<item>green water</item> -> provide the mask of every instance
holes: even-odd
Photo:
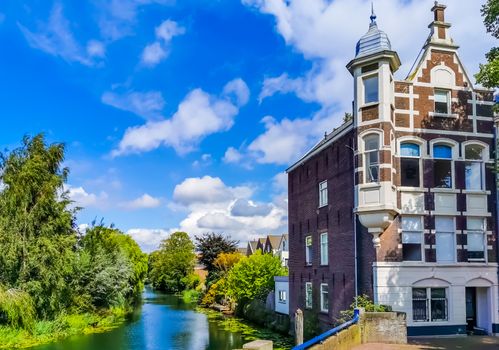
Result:
[[[185,303],[179,298],[175,296],[162,294],[147,290],[144,294],[144,299],[142,307],[137,309],[132,320],[120,327],[105,333],[78,336],[62,340],[58,342],[35,347],[31,350],[192,350],[229,350],[241,348],[243,344],[256,338],[273,340],[277,348],[286,349],[291,348],[290,339],[253,327],[234,318],[225,318],[218,313],[196,309],[195,305]]]

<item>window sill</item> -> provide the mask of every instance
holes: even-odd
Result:
[[[363,104],[360,108],[361,110],[367,108],[379,105],[379,101],[375,101],[377,102],[371,102]]]
[[[485,190],[468,190],[464,189],[466,190],[462,190],[462,193],[467,194],[483,194],[490,195],[491,193],[491,191]]]
[[[321,205],[318,206],[318,209],[320,209],[328,206],[328,203]]]
[[[432,117],[438,117],[447,118],[456,119],[458,118],[458,114],[452,113],[443,113],[433,112],[429,112],[429,116]]]
[[[459,189],[449,188],[430,188],[430,192],[439,193],[460,193],[460,191]]]
[[[321,264],[318,266],[323,267],[327,267],[330,265],[328,264]]]
[[[400,191],[409,192],[419,192],[423,193],[427,191],[422,187],[414,187],[402,186],[398,186],[398,190]]]
[[[312,267],[312,263],[307,263],[306,262],[305,267]]]
[[[320,313],[325,315],[329,315],[329,311],[327,310],[320,310]]]
[[[377,182],[371,182],[373,183],[368,183],[360,184],[359,187],[362,188],[380,188],[381,186],[381,184]]]

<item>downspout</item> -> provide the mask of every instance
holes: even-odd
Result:
[[[357,240],[357,215],[354,211],[353,216],[353,223],[354,245],[354,292],[355,296],[354,300],[355,304],[355,308],[357,308],[358,298],[358,263]],[[356,198],[356,189],[355,182],[356,178],[355,169],[355,150],[354,148],[349,145],[345,146],[352,151],[352,167],[353,191],[354,207],[352,210],[357,207]],[[352,146],[353,146],[355,141],[352,137]]]

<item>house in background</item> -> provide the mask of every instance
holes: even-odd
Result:
[[[373,13],[368,32],[357,42],[355,58],[346,66],[354,78],[353,118],[329,134],[304,156],[288,169],[289,227],[289,295],[291,316],[299,308],[315,313],[324,329],[330,327],[340,311],[348,308],[355,295],[368,294],[378,303],[392,306],[393,310],[407,313],[408,335],[464,334],[483,331],[490,334],[499,334],[499,294],[498,289],[496,176],[492,171],[497,136],[494,123],[492,91],[475,88],[458,55],[458,47],[451,37],[451,24],[445,21],[445,6],[437,3],[432,8],[434,18],[429,27],[430,33],[417,63],[406,79],[398,80],[393,76],[401,64],[398,54],[392,48],[388,35],[379,29]]]
[[[265,253],[269,253],[273,255],[277,255],[277,253],[282,236],[283,235],[268,235],[266,238],[263,252]]]
[[[246,256],[249,256],[255,253],[257,249],[258,241],[256,240],[254,241],[249,241],[247,245],[246,252]]]
[[[289,292],[289,285],[288,276],[275,276],[274,278],[275,286],[274,290],[275,300],[275,312],[282,314],[289,315],[289,298],[288,300]]]
[[[289,251],[288,234],[284,234],[282,235],[267,235],[266,238],[259,238],[253,241],[249,241],[246,248],[246,257],[254,254],[259,248],[262,253],[267,253],[279,257],[280,260],[283,266],[288,266]]]
[[[289,253],[288,234],[283,234],[281,237],[277,251],[277,255],[278,255],[281,261],[282,265],[287,267],[288,265]]]

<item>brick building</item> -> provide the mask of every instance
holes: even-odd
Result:
[[[309,309],[308,313],[318,318],[323,328],[330,326],[340,311],[348,308],[356,294],[368,294],[378,303],[392,306],[394,310],[407,312],[408,335],[465,333],[469,331],[499,333],[499,294],[498,289],[496,176],[489,167],[493,165],[496,139],[493,112],[493,95],[491,90],[476,89],[458,57],[458,47],[450,37],[450,24],[445,21],[445,6],[437,3],[432,9],[434,20],[429,26],[430,33],[418,62],[405,80],[395,80],[394,75],[401,65],[397,52],[392,49],[388,36],[377,27],[376,16],[372,15],[369,30],[358,42],[355,57],[347,66],[353,77],[354,98],[352,119],[329,134],[304,156],[288,169],[289,195],[289,256],[290,313],[294,314],[297,308]]]

